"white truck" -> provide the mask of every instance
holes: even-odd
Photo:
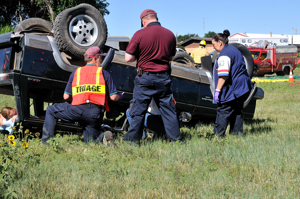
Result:
[[[260,37],[262,38],[254,37],[245,37],[233,38],[229,38],[229,43],[239,43],[244,45],[247,47],[251,47],[256,46],[260,43],[268,43],[270,47],[271,46],[285,46],[291,44],[292,44],[292,38],[287,36],[285,37]]]

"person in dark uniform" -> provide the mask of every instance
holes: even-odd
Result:
[[[135,79],[135,85],[133,93],[132,107],[129,113],[132,118],[128,132],[124,136],[125,141],[131,141],[139,144],[143,131],[145,115],[152,98],[153,98],[160,111],[167,137],[171,141],[181,140],[178,118],[177,117],[176,110],[173,98],[173,94],[170,88],[171,84],[171,80],[170,76],[171,70],[170,62],[175,54],[176,52],[176,39],[173,33],[169,30],[161,26],[158,21],[157,14],[154,10],[146,9],[141,13],[140,17],[143,29],[136,32],[133,36],[126,50],[125,59],[126,62],[130,62],[137,61],[137,70],[138,74]]]
[[[247,72],[243,56],[239,50],[233,46],[228,44],[228,37],[230,34],[228,30],[223,30],[225,32],[214,35],[212,42],[213,46],[216,51],[220,53],[215,63],[214,72],[214,80],[215,86],[214,99],[214,103],[218,104],[217,110],[217,114],[214,129],[215,134],[221,137],[225,137],[225,133],[229,122],[230,122],[230,134],[237,135],[243,135],[243,106],[244,102],[247,98],[252,87],[251,80]]]
[[[165,130],[163,122],[161,116],[160,112],[154,100],[152,99],[147,110],[147,113],[145,114],[144,127],[142,138],[142,139],[146,139],[147,137],[147,135],[145,129],[148,131],[150,131],[149,135],[153,135],[149,137],[156,138],[163,137],[165,134]],[[132,107],[132,103],[129,108],[126,111],[126,116],[130,125],[132,119],[129,113],[129,112]]]
[[[47,108],[43,130],[42,140],[46,145],[46,141],[53,136],[58,118],[59,119],[64,122],[73,122],[78,121],[83,127],[83,132],[84,140],[86,143],[93,141],[96,143],[103,141],[106,146],[114,145],[112,133],[108,131],[99,135],[100,127],[102,122],[104,111],[108,111],[107,101],[108,97],[115,102],[122,99],[123,95],[117,92],[116,88],[110,75],[107,71],[103,70],[101,66],[103,53],[102,54],[99,47],[94,46],[88,49],[84,55],[84,58],[87,63],[86,66],[80,67],[73,71],[69,78],[63,97],[67,102],[53,104]],[[71,105],[68,101],[71,101]]]

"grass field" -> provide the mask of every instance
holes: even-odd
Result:
[[[261,83],[257,85],[265,90],[265,99],[257,101],[257,107],[253,120],[244,123],[245,137],[227,136],[223,141],[210,136],[213,128],[213,124],[202,124],[201,122],[192,128],[182,127],[181,131],[187,138],[186,143],[167,143],[163,141],[146,141],[139,147],[128,145],[123,142],[120,135],[116,140],[116,148],[106,148],[102,145],[87,145],[83,143],[82,137],[75,135],[56,137],[54,143],[49,147],[45,147],[39,139],[33,139],[28,142],[28,148],[23,148],[20,138],[16,139],[16,145],[12,147],[5,142],[7,136],[0,135],[1,152],[0,167],[0,178],[3,182],[0,186],[0,198],[5,196],[25,198],[300,198],[300,125],[299,121],[300,115],[300,85],[292,85],[285,83]],[[13,100],[1,95],[0,100],[0,105],[12,105]]]

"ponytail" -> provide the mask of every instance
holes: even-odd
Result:
[[[228,31],[227,29],[222,32],[224,33],[219,33],[215,35],[214,34],[213,41],[214,39],[217,43],[219,40],[221,41],[225,44],[228,44],[228,38],[230,35],[229,29]]]

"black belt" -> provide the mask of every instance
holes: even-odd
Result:
[[[146,75],[153,74],[169,74],[169,71],[164,71],[154,72],[146,71],[142,71],[142,74],[148,74]]]

